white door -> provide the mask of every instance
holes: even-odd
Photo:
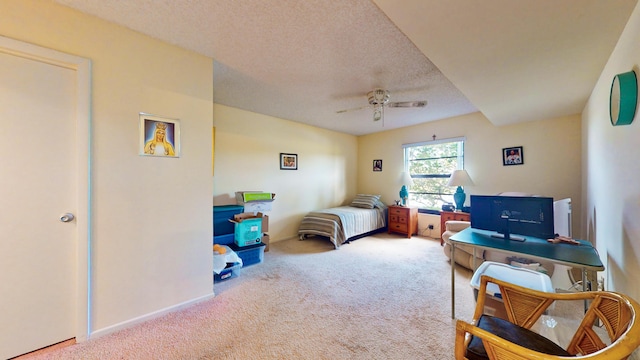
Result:
[[[78,317],[78,300],[78,220],[62,221],[61,216],[66,213],[77,215],[78,205],[78,180],[77,131],[77,75],[74,69],[31,58],[0,51],[0,155],[0,286],[0,358],[5,359],[76,337]]]

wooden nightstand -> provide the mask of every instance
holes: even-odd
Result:
[[[450,220],[465,221],[470,221],[470,215],[469,213],[461,212],[455,212],[441,211],[440,215],[441,221],[441,226],[440,228],[441,232],[440,241],[442,246],[443,244],[442,235],[445,231],[446,229],[445,222]]]
[[[388,232],[391,233],[393,232],[405,234],[410,239],[413,234],[417,234],[417,219],[418,209],[414,208],[392,205],[388,207]]]

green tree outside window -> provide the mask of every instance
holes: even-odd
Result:
[[[451,173],[457,169],[463,169],[464,157],[464,139],[458,138],[454,139],[433,141],[415,144],[404,145],[405,159],[405,169],[414,181],[409,190],[409,201],[412,206],[416,206],[423,209],[440,210],[444,203],[453,203],[453,195],[455,188],[446,185]]]

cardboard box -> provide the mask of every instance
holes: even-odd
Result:
[[[271,211],[272,209],[272,203],[270,202],[252,202],[250,203],[246,203],[243,205],[245,209],[245,211],[258,212],[262,212]]]
[[[238,246],[242,247],[256,244],[261,242],[262,235],[261,228],[261,220],[257,218],[251,219],[246,219],[241,222],[235,224],[234,243]]]
[[[263,214],[259,212],[256,216],[252,213],[242,213],[234,215],[232,222],[235,224],[234,239],[234,244],[241,247],[246,246],[253,245],[261,242],[262,234],[262,230]]]
[[[267,252],[268,252],[269,248],[269,242],[270,238],[268,234],[263,234],[262,239],[262,243],[266,244],[265,245],[265,247],[264,251]]]
[[[236,201],[237,205],[242,205],[245,212],[261,212],[268,211],[272,210],[272,203],[275,198],[276,193],[267,193],[255,191],[241,191],[236,193]]]
[[[268,215],[264,214],[260,212],[255,213],[251,212],[244,212],[242,213],[236,214],[233,216],[233,220],[229,220],[229,221],[234,222],[241,222],[243,219],[260,218],[262,219],[261,228],[262,226],[262,232],[268,232],[269,219]]]
[[[229,221],[236,223],[242,222],[243,221],[247,219],[261,218],[265,215],[259,212],[257,214],[252,212],[243,212],[241,213],[235,214]]]

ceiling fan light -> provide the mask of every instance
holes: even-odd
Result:
[[[401,108],[419,108],[427,106],[427,100],[419,101],[393,102],[389,102],[390,98],[390,91],[379,88],[377,88],[372,91],[368,92],[367,95],[369,106],[337,111],[337,113],[343,113],[355,110],[359,110],[365,108],[373,108],[373,120],[376,122],[382,120],[382,125],[384,128],[384,107]]]
[[[390,99],[390,95],[388,91],[386,90],[380,89],[376,89],[368,93],[368,98],[369,104],[374,105],[382,105],[386,104],[389,100]]]
[[[382,119],[383,115],[383,107],[381,106],[379,106],[374,109],[373,119],[374,121],[378,121]]]

